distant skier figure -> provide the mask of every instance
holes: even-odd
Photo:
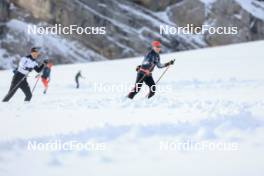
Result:
[[[53,66],[51,62],[49,60],[47,64],[45,67],[44,66],[41,76],[41,80],[44,86],[44,92],[42,93],[46,94],[48,89],[48,85],[50,81],[51,67]]]
[[[151,43],[152,49],[145,57],[142,64],[141,65],[137,67],[137,76],[135,86],[131,92],[129,93],[128,98],[133,99],[135,95],[139,92],[143,84],[143,81],[150,89],[150,91],[148,95],[148,98],[150,98],[155,95],[156,89],[156,85],[154,79],[153,81],[152,72],[153,71],[155,66],[159,67],[157,68],[162,68],[167,67],[174,64],[174,60],[171,60],[170,62],[163,64],[160,63],[160,58],[159,54],[161,50],[160,46],[161,46],[160,42],[158,41],[154,41]]]
[[[29,55],[30,56],[22,57],[20,61],[17,69],[14,73],[10,88],[6,96],[4,97],[3,102],[8,102],[13,96],[19,88],[22,90],[25,95],[25,101],[30,101],[32,97],[32,94],[29,85],[27,81],[27,77],[30,72],[34,69],[37,73],[41,72],[46,63],[46,61],[40,65],[36,62],[36,60],[39,56],[40,54],[39,52],[40,48],[35,47],[31,49],[31,54]]]
[[[80,87],[79,78],[84,78],[82,75],[81,71],[79,70],[76,75],[75,77],[76,87],[78,89]]]

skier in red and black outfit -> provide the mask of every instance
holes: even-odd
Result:
[[[41,76],[41,80],[44,86],[44,92],[42,93],[46,94],[48,89],[48,87],[50,80],[51,68],[53,65],[49,60],[47,64],[45,65],[47,66],[44,66]]]
[[[134,89],[129,93],[128,98],[133,99],[135,95],[139,92],[142,86],[143,82],[150,88],[150,91],[148,95],[148,98],[150,98],[153,96],[154,96],[156,89],[156,85],[154,79],[153,81],[152,72],[153,71],[155,66],[159,67],[157,68],[162,68],[167,67],[174,64],[174,60],[171,61],[167,63],[163,64],[160,63],[160,58],[159,54],[161,50],[160,45],[161,47],[161,45],[159,41],[154,41],[151,43],[152,49],[145,57],[142,64],[141,65],[137,67],[137,74],[136,83]]]

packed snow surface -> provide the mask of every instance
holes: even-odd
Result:
[[[264,41],[249,43],[161,55],[161,61],[165,62],[176,58],[175,65],[171,66],[159,83],[158,91],[153,99],[146,99],[147,89],[142,90],[132,102],[125,97],[133,85],[136,76],[135,67],[142,62],[143,57],[93,63],[58,66],[53,67],[48,93],[44,96],[41,81],[37,86],[31,103],[23,103],[24,95],[19,90],[9,103],[0,103],[0,175],[9,176],[25,175],[29,176],[86,175],[121,175],[141,176],[150,175],[157,176],[164,175],[173,176],[177,175],[234,176],[263,176],[264,150],[264,56],[263,51]],[[74,150],[68,151],[32,151],[27,148],[30,141],[36,141],[42,143],[59,140],[64,143],[70,141],[104,143],[106,148],[101,151]],[[214,144],[218,143],[233,144],[237,146],[236,150],[226,151],[213,149],[197,150],[182,150],[171,148],[166,150],[160,146],[167,142],[173,144],[187,141],[191,141],[196,144],[208,142]],[[0,82],[1,98],[7,93],[13,73],[9,70],[0,72]],[[80,69],[85,79],[80,79],[81,85],[79,90],[75,89],[74,76]],[[32,88],[36,80],[35,73],[31,73],[27,80]],[[155,69],[153,75],[156,81],[164,69]]]

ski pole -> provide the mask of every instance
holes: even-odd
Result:
[[[171,65],[169,65],[164,71],[157,81],[156,82],[156,86],[162,78],[168,70]],[[172,60],[175,61],[175,60],[176,59]]]
[[[37,79],[31,92],[32,94],[32,96],[35,89],[40,78],[40,73],[38,76],[37,74]]]

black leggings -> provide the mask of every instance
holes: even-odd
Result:
[[[76,88],[79,88],[80,86],[79,82],[79,78],[75,78],[76,86]]]
[[[156,89],[156,85],[154,80],[153,79],[152,75],[146,76],[145,75],[143,72],[138,72],[135,85],[134,89],[129,93],[128,98],[133,99],[136,94],[141,90],[143,83],[144,81],[145,83],[150,89],[150,91],[148,95],[148,98],[152,98],[150,97],[154,96]]]
[[[26,101],[30,101],[32,97],[32,94],[29,86],[25,75],[20,73],[21,72],[16,72],[14,76],[13,77],[11,84],[11,85],[8,92],[6,96],[4,97],[3,102],[8,102],[13,96],[19,88],[22,90],[25,95],[26,96],[24,100]]]

